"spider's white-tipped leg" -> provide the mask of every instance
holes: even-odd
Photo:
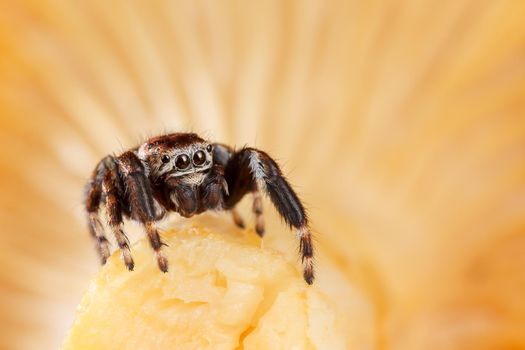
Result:
[[[264,233],[264,222],[262,214],[262,200],[259,191],[266,193],[285,222],[297,230],[299,240],[301,257],[304,271],[304,279],[308,284],[312,284],[314,279],[313,246],[306,212],[302,203],[290,185],[285,178],[276,162],[265,152],[252,148],[244,148],[231,155],[226,166],[226,176],[229,184],[233,184],[230,189],[231,194],[228,203],[230,207],[235,205],[247,192],[251,191],[254,195],[253,210],[256,216],[256,231],[261,237]]]

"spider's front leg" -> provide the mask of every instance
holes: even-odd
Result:
[[[227,208],[233,208],[238,201],[247,193],[259,189],[266,193],[286,223],[297,230],[302,263],[304,279],[308,284],[312,284],[314,279],[313,254],[313,248],[311,234],[305,209],[298,197],[285,178],[276,162],[265,152],[252,148],[244,148],[232,155],[225,168],[225,175],[230,191],[226,204]],[[255,196],[254,211],[262,213],[262,206]]]
[[[153,193],[151,187],[150,183],[146,175],[146,169],[140,160],[133,152],[129,151],[121,155],[118,159],[120,172],[124,179],[124,183],[127,188],[129,205],[132,218],[141,222],[144,226],[151,245],[156,254],[158,265],[161,271],[167,272],[168,268],[168,263],[166,258],[162,253],[161,248],[163,244],[161,240],[155,223],[156,219]]]
[[[103,226],[100,220],[99,213],[99,208],[102,201],[102,182],[109,169],[115,160],[112,156],[107,156],[100,161],[93,172],[90,180],[86,186],[86,194],[84,203],[88,218],[88,227],[90,232],[96,243],[97,251],[99,254],[102,264],[105,264],[107,259],[110,256],[109,243],[105,235]]]
[[[123,196],[123,192],[118,173],[118,165],[112,156],[112,162],[107,165],[108,170],[105,174],[102,183],[102,190],[105,197],[105,204],[108,221],[108,223],[119,246],[125,264],[131,272],[134,268],[134,262],[132,258],[128,239],[123,229],[123,223],[122,210],[120,198]]]

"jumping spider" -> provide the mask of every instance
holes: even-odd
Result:
[[[258,235],[263,236],[264,226],[261,190],[267,194],[286,223],[297,230],[300,243],[300,252],[304,270],[304,279],[309,285],[314,281],[312,240],[305,209],[274,160],[263,151],[246,147],[237,151],[223,144],[209,143],[194,133],[174,133],[152,138],[139,146],[123,153],[119,156],[108,155],[99,162],[87,185],[85,205],[88,216],[90,233],[95,238],[103,265],[110,254],[109,247],[98,213],[99,206],[104,204],[110,227],[117,241],[127,268],[133,271],[134,263],[123,227],[123,216],[137,221],[143,224],[151,245],[155,252],[160,270],[166,272],[168,268],[168,262],[161,249],[163,244],[155,224],[171,210],[187,218],[208,210],[230,210],[235,223],[243,229],[244,223],[234,207],[250,191],[253,195],[253,209],[256,219],[255,229]]]

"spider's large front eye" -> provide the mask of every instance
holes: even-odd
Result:
[[[206,160],[206,158],[205,154],[202,150],[198,150],[198,151],[194,153],[193,158],[193,163],[198,166],[204,164]]]
[[[170,157],[168,155],[164,155],[161,157],[161,161],[164,163],[168,163],[170,161]]]
[[[185,154],[180,154],[176,159],[175,164],[177,168],[182,170],[186,169],[189,165],[190,164],[190,160],[189,156]]]

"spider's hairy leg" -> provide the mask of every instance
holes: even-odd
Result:
[[[252,174],[258,184],[268,195],[280,214],[288,224],[296,229],[299,240],[299,245],[303,267],[303,275],[305,280],[308,284],[312,284],[314,279],[313,252],[313,248],[310,228],[309,228],[307,215],[303,205],[294,191],[282,173],[277,163],[267,153],[251,148],[241,151],[248,155],[249,166]]]
[[[232,218],[234,222],[239,228],[243,229],[245,228],[245,224],[243,219],[238,210],[235,207],[230,210],[231,212]]]
[[[232,156],[235,152],[230,146],[220,143],[213,143],[213,163],[221,165],[225,168],[229,161]],[[230,210],[232,216],[233,222],[240,228],[244,229],[246,226],[242,217],[238,210],[234,206]]]
[[[255,188],[252,192],[253,198],[252,210],[255,215],[255,229],[257,234],[261,237],[264,237],[265,229],[263,213],[263,206],[262,197],[259,190],[256,185]]]
[[[235,152],[230,146],[224,144],[218,143],[213,143],[213,159],[214,163],[226,167],[231,157]],[[246,227],[243,219],[238,210],[234,206],[230,210],[233,220],[236,225],[242,229]]]
[[[99,254],[102,264],[105,264],[108,257],[110,256],[109,243],[105,235],[104,229],[99,216],[99,208],[102,201],[102,183],[105,175],[108,171],[108,167],[115,164],[115,160],[114,157],[109,155],[102,159],[97,165],[91,176],[89,181],[86,186],[85,207],[87,214],[89,231],[96,243],[97,251]]]
[[[121,155],[118,159],[120,172],[124,178],[124,182],[128,192],[128,196],[131,214],[131,217],[141,222],[144,226],[151,245],[156,254],[158,266],[162,272],[167,272],[168,268],[168,263],[166,258],[161,251],[162,242],[155,223],[156,218],[153,193],[148,179],[146,173],[146,169],[140,160],[133,152],[129,151]]]
[[[122,191],[120,190],[118,172],[116,163],[113,163],[109,165],[102,182],[102,190],[106,198],[106,202],[105,204],[107,215],[109,225],[115,237],[121,251],[123,259],[128,269],[132,271],[134,267],[134,262],[132,258],[128,239],[123,230],[123,221],[121,204],[119,200]]]
[[[229,206],[233,206],[244,194],[253,189],[254,182],[259,189],[267,194],[285,222],[297,230],[304,278],[308,284],[312,284],[314,279],[313,248],[311,234],[305,209],[295,192],[285,178],[276,162],[265,152],[252,148],[244,148],[234,154],[228,163],[226,170],[226,177],[231,189]],[[257,207],[260,203],[257,199],[253,209],[262,209]]]

